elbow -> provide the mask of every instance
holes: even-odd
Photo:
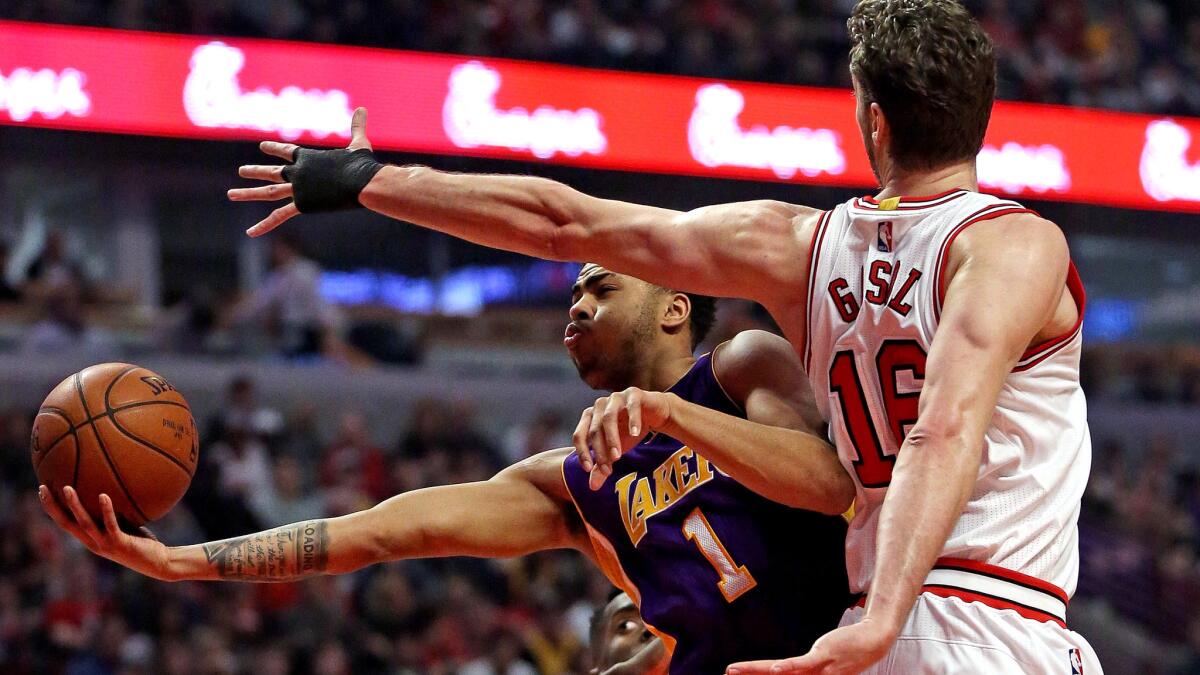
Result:
[[[841,516],[852,508],[856,495],[856,490],[854,482],[848,474],[843,471],[830,487],[829,492],[823,506],[819,511],[825,515],[836,516]]]
[[[840,516],[846,513],[852,506],[856,496],[856,492],[853,480],[845,472],[841,472],[841,476],[827,484],[819,499],[814,502],[810,501],[804,503],[792,504],[793,507],[806,508],[828,516]]]

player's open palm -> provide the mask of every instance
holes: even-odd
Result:
[[[263,235],[300,213],[317,213],[360,208],[359,194],[383,166],[374,157],[371,144],[366,136],[366,109],[361,107],[354,111],[351,123],[351,141],[345,149],[314,149],[273,141],[263,141],[259,147],[264,153],[289,162],[284,165],[244,165],[239,168],[239,177],[251,179],[269,181],[272,185],[230,189],[226,195],[233,201],[274,201],[291,198],[290,202],[276,210],[246,231],[252,237]]]
[[[82,504],[76,491],[69,486],[62,489],[61,500],[66,506],[66,510],[45,485],[39,487],[39,499],[44,509],[56,524],[79,540],[92,552],[148,576],[161,580],[167,580],[166,573],[168,549],[145,528],[141,528],[142,537],[129,534],[120,529],[111,499],[104,493],[99,498],[102,515],[102,525],[97,525]]]
[[[803,656],[787,659],[746,662],[730,665],[726,672],[730,675],[857,675],[884,657],[894,640],[868,622],[860,622],[831,631],[816,641],[809,652]]]
[[[634,386],[625,390],[597,399],[594,405],[584,410],[573,436],[573,443],[583,469],[590,472],[589,486],[594,490],[598,489],[612,472],[612,465],[625,452],[637,444],[647,432],[658,429],[670,419],[670,393],[644,391]]]

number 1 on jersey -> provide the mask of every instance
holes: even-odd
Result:
[[[720,578],[718,586],[725,599],[730,603],[757,585],[756,581],[744,565],[737,565],[717,536],[711,525],[700,509],[696,507],[684,521],[682,529],[686,538],[694,542],[702,554],[717,572]]]

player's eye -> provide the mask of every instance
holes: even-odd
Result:
[[[605,285],[598,288],[596,293],[598,297],[603,297],[611,292],[618,290],[615,286],[611,285]]]
[[[629,633],[640,629],[640,625],[637,621],[630,619],[620,622],[618,629],[620,633]]]

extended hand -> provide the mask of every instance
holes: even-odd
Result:
[[[727,675],[789,674],[802,675],[856,675],[884,657],[894,642],[893,636],[865,620],[859,623],[839,628],[826,634],[815,642],[809,652],[803,656],[775,661],[771,660],[738,663],[727,667]]]
[[[659,392],[649,392],[633,387],[597,399],[594,405],[584,410],[573,436],[573,443],[582,468],[590,473],[589,486],[596,491],[612,472],[612,465],[624,452],[638,443],[647,431],[656,430],[670,419],[670,394]]]
[[[159,580],[169,580],[167,572],[168,550],[149,530],[141,527],[142,536],[130,535],[120,529],[111,499],[105,493],[98,496],[104,525],[100,528],[95,524],[72,487],[63,487],[62,500],[66,503],[69,514],[62,508],[45,485],[40,485],[38,491],[39,499],[44,509],[54,522],[84,544],[92,552],[138,572]]]
[[[360,107],[355,110],[351,123],[351,143],[344,149],[316,149],[302,148],[294,144],[269,141],[261,142],[260,149],[265,153],[287,161],[289,165],[246,165],[239,168],[239,177],[269,181],[275,184],[260,187],[231,189],[226,193],[231,201],[274,201],[291,197],[293,201],[275,210],[266,218],[247,230],[247,234],[254,237],[267,233],[299,213],[315,213],[359,208],[358,195],[384,165],[376,161],[365,131],[367,110]]]

